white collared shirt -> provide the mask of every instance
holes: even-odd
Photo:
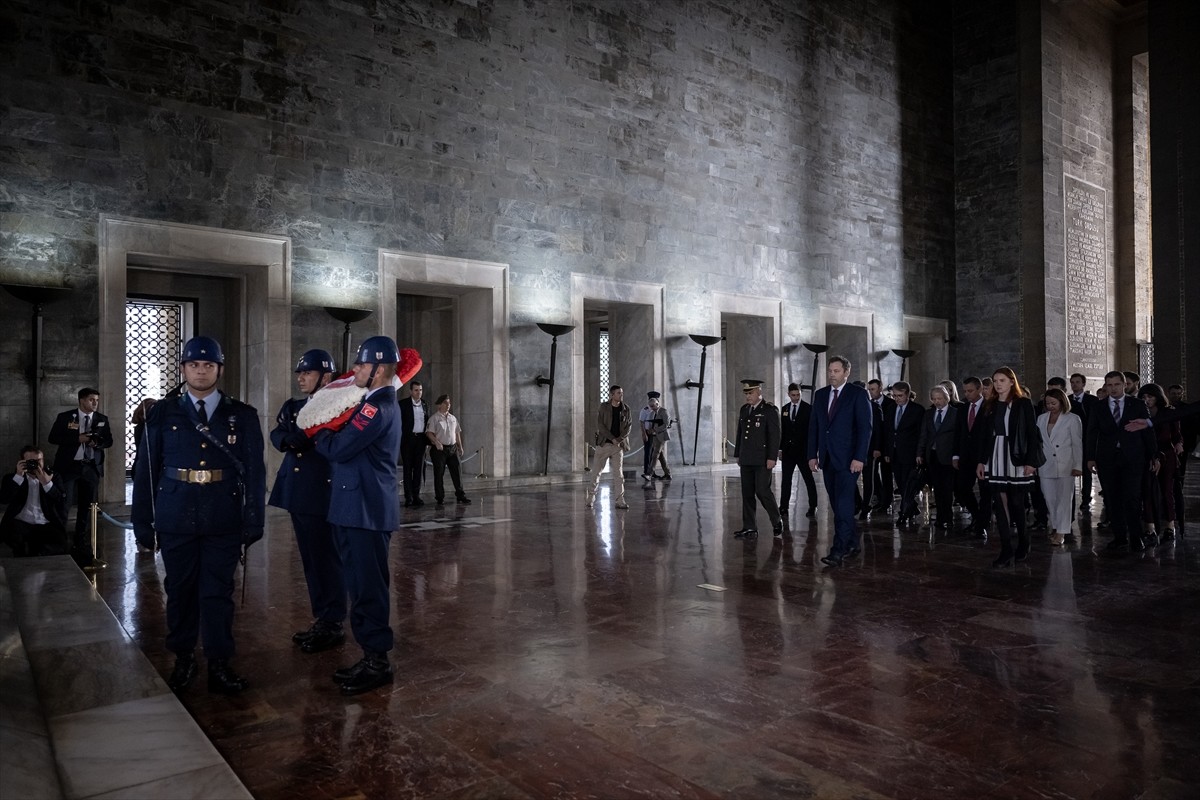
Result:
[[[52,480],[43,487],[37,479],[29,476],[22,476],[14,474],[12,479],[19,485],[26,483],[33,484],[29,488],[25,505],[21,511],[16,515],[17,519],[32,525],[44,525],[49,523],[42,509],[39,489],[43,488],[48,492],[53,486]]]

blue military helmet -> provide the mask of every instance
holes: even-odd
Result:
[[[318,371],[322,374],[336,372],[336,367],[332,355],[322,349],[310,349],[303,354],[296,366],[294,372]]]
[[[224,356],[221,346],[215,339],[205,336],[197,336],[190,339],[185,343],[180,359],[180,364],[192,361],[206,361],[215,363],[224,366]]]
[[[360,346],[356,357],[355,364],[373,363],[378,364],[390,364],[399,363],[399,353],[398,348],[394,340],[387,336],[378,335],[367,338]]]

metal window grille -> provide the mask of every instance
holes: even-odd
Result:
[[[1155,381],[1155,370],[1154,347],[1153,342],[1138,342],[1138,362],[1139,366],[1138,370],[1142,385],[1144,385]]]
[[[603,403],[609,400],[608,393],[608,389],[610,385],[609,354],[609,331],[601,328],[599,338],[599,402]]]
[[[126,305],[126,420],[131,419],[133,412],[144,397],[161,398],[176,384],[178,373],[178,359],[183,340],[185,319],[185,304],[179,302],[128,299]],[[136,451],[133,428],[131,424],[126,426],[125,445],[125,467],[128,475],[132,470]]]

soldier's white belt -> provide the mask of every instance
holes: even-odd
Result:
[[[176,468],[164,468],[164,476],[177,481],[199,484],[215,483],[223,480],[223,471],[219,469],[215,470],[200,470]]]

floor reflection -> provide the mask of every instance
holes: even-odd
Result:
[[[235,699],[211,697],[200,688],[183,696],[189,710],[257,797],[1004,797],[1195,797],[1200,791],[1193,766],[1200,754],[1200,668],[1193,663],[1200,636],[1194,613],[1200,570],[1193,534],[1139,557],[1107,558],[1100,553],[1107,538],[1085,515],[1070,547],[1055,550],[1041,537],[1028,561],[1009,571],[991,571],[994,546],[955,532],[894,528],[886,517],[864,523],[863,552],[841,570],[821,566],[833,529],[822,489],[816,520],[798,514],[785,537],[741,542],[729,534],[741,525],[738,478],[730,471],[625,487],[629,510],[614,509],[607,481],[590,510],[580,486],[530,487],[472,494],[474,506],[407,509],[391,553],[397,680],[391,690],[349,699],[339,696],[329,674],[358,656],[353,648],[304,657],[289,639],[310,622],[304,583],[287,518],[273,513],[264,543],[251,551],[236,619],[237,667],[253,681],[252,691]],[[97,588],[161,673],[167,673],[161,561],[108,528],[103,541],[110,568],[96,575]],[[1191,485],[1187,515],[1200,515],[1200,501]]]

